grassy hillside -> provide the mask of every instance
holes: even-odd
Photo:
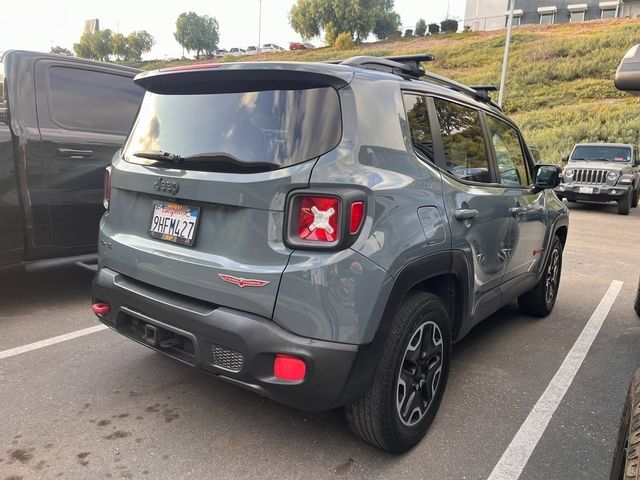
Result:
[[[640,20],[588,21],[582,24],[520,27],[513,32],[505,109],[520,125],[530,145],[540,148],[545,161],[560,162],[576,141],[640,142],[640,103],[615,89],[612,84],[615,69],[627,49],[640,41]],[[247,60],[317,61],[344,58],[356,55],[395,55],[426,52],[435,54],[437,60],[427,66],[431,70],[467,84],[498,84],[505,40],[505,31],[474,33],[469,32],[362,45],[350,51],[337,51],[331,48],[248,57]],[[163,67],[167,63],[148,62],[139,66],[146,69]],[[231,57],[222,61],[238,61]],[[178,65],[189,62],[172,62]]]

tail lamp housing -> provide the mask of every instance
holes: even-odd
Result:
[[[362,229],[366,214],[366,196],[364,191],[338,188],[323,190],[301,190],[293,192],[288,198],[285,222],[285,243],[291,248],[336,250],[346,248],[353,244]]]

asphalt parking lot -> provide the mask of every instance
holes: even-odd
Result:
[[[0,277],[0,480],[65,478],[74,479],[334,478],[487,479],[549,385],[613,281],[624,282],[600,330],[537,444],[525,434],[518,438],[534,447],[519,478],[528,479],[607,479],[622,406],[631,374],[640,364],[640,321],[631,308],[640,270],[640,207],[627,217],[616,215],[614,206],[572,205],[570,234],[565,252],[560,294],[553,315],[543,320],[520,315],[516,304],[508,306],[473,330],[464,340],[455,346],[449,383],[440,412],[426,438],[412,451],[402,456],[389,455],[358,440],[349,430],[340,410],[308,414],[287,408],[193,370],[105,329],[19,354],[12,349],[98,325],[89,308],[91,274],[76,268]]]

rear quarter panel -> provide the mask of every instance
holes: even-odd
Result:
[[[330,255],[323,253],[295,250],[284,273],[273,320],[301,335],[334,341],[361,344],[370,342],[374,338],[397,274],[413,261],[450,248],[451,242],[444,207],[440,174],[414,156],[400,89],[397,79],[381,80],[379,74],[357,73],[355,84],[340,90],[343,119],[343,138],[338,148],[320,158],[312,173],[310,186],[314,188],[348,186],[363,189],[367,196],[367,212],[362,232],[349,253]],[[314,321],[301,324],[297,311],[321,312]],[[341,285],[340,295],[321,294],[324,285]],[[297,285],[296,289],[287,290],[288,285]],[[300,295],[302,288],[311,294]]]

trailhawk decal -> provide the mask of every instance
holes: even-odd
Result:
[[[219,278],[224,281],[238,286],[241,288],[248,287],[263,287],[270,283],[269,281],[260,280],[254,279],[246,279],[224,274],[218,274]]]

